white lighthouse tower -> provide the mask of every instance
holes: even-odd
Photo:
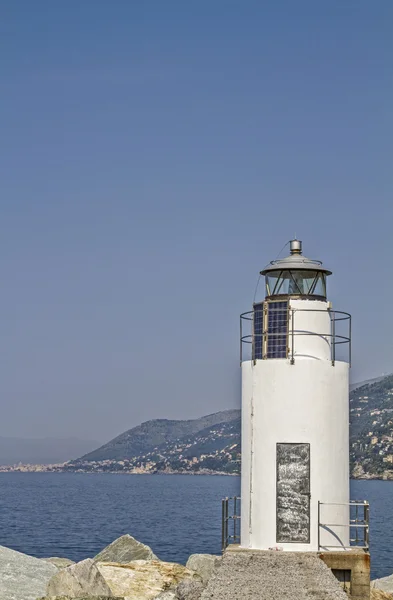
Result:
[[[280,548],[293,551],[316,551],[333,547],[344,549],[349,546],[349,405],[350,315],[333,310],[327,296],[326,279],[332,273],[319,262],[302,256],[302,242],[293,239],[290,243],[290,256],[272,262],[261,271],[266,283],[264,300],[255,303],[251,312],[242,314],[242,463],[241,486],[241,547],[256,549]]]

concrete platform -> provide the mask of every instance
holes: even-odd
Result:
[[[350,595],[351,600],[369,600],[370,596],[370,553],[354,549],[346,551],[331,551],[319,553],[319,556],[339,580],[344,588]]]
[[[348,597],[331,571],[316,553],[311,553],[249,550],[236,547],[229,547],[224,554],[221,566],[215,571],[202,595],[201,600],[348,600]]]

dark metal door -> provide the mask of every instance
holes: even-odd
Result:
[[[310,543],[310,444],[298,443],[277,443],[277,486],[276,505],[277,543]]]

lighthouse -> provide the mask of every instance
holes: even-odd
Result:
[[[328,298],[327,281],[332,272],[320,261],[307,258],[302,254],[302,241],[295,239],[290,242],[290,253],[288,257],[270,262],[261,272],[265,282],[264,300],[254,302],[252,310],[241,315],[242,431],[241,508],[241,547],[265,550],[315,551],[332,548],[345,550],[350,546],[349,509],[349,378],[351,335],[350,314],[335,310]]]

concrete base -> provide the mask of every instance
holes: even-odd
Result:
[[[304,553],[298,552],[252,550],[231,546],[224,553],[220,567],[214,570],[207,587],[202,594],[201,600],[285,600],[303,600],[307,599],[318,600],[348,600],[348,597],[331,571],[320,559],[317,553],[310,552]]]
[[[319,556],[327,566],[331,569],[333,573],[340,582],[345,590],[349,593],[352,600],[370,600],[370,554],[363,551],[350,551],[340,551],[336,552],[332,551],[319,553]]]
[[[250,550],[239,545],[230,544],[224,553],[228,555],[233,554],[257,555],[270,554],[280,556],[291,554],[300,556],[318,556],[332,572],[344,590],[352,600],[370,600],[370,554],[361,550],[332,551],[324,552],[297,553]]]

